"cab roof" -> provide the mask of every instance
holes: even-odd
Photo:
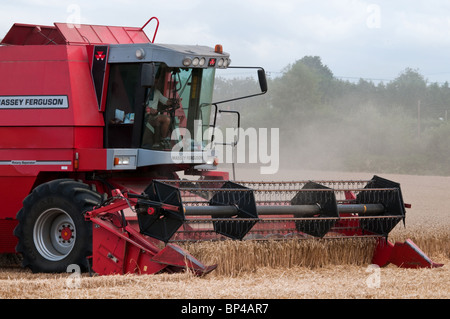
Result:
[[[52,44],[75,45],[104,44],[123,44],[146,43],[152,43],[143,30],[143,28],[137,27],[110,26],[98,25],[91,25],[83,24],[74,26],[73,24],[61,23],[54,23],[54,26],[49,26],[26,24],[15,23],[11,28],[4,38],[1,43],[8,45],[47,45]]]

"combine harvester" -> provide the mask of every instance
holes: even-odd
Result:
[[[199,275],[211,272],[216,266],[206,266],[174,243],[189,240],[252,239],[283,238],[374,237],[378,239],[373,262],[382,265],[392,263],[402,267],[438,267],[411,242],[393,245],[386,239],[389,233],[405,216],[405,208],[399,184],[376,176],[367,181],[338,181],[255,183],[230,181],[227,173],[218,171],[214,148],[207,148],[203,132],[215,127],[218,115],[237,112],[220,109],[218,104],[251,96],[212,103],[214,77],[217,69],[231,68],[229,55],[218,44],[213,48],[195,45],[154,44],[159,22],[154,16],[142,27],[55,24],[51,26],[14,24],[0,44],[0,186],[4,205],[0,215],[0,253],[21,253],[24,266],[35,272],[65,272],[73,263],[102,275],[131,273],[146,274],[183,271],[187,268]],[[248,67],[257,71],[261,91],[253,96],[266,93],[267,86],[264,69]],[[152,20],[156,25],[151,41],[143,30]],[[197,180],[180,180],[177,172],[195,176]],[[201,138],[189,139],[190,133],[198,131]]]

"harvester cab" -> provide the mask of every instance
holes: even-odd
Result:
[[[213,154],[206,154],[207,136],[210,121],[215,67],[227,67],[229,59],[227,54],[219,53],[208,48],[196,46],[167,46],[148,43],[133,45],[111,45],[106,51],[109,67],[109,76],[104,110],[105,122],[105,149],[121,149],[118,159],[130,169],[154,165],[165,165],[174,163],[203,165],[210,164],[210,169],[216,169],[213,165],[214,159]],[[123,170],[124,166],[116,166]]]
[[[20,252],[24,265],[36,272],[63,272],[73,264],[92,269],[100,275],[108,274],[173,272],[188,269],[199,275],[212,271],[216,265],[206,266],[173,242],[196,240],[291,238],[373,237],[379,240],[374,259],[380,264],[393,263],[403,266],[437,267],[414,245],[408,242],[403,246],[386,244],[387,235],[406,215],[399,184],[376,176],[367,181],[247,182],[229,181],[227,172],[218,172],[214,143],[214,130],[218,112],[232,112],[219,109],[219,104],[266,93],[267,85],[264,70],[256,67],[261,92],[213,103],[214,78],[217,69],[230,68],[230,55],[220,46],[154,44],[159,21],[152,17],[142,28],[57,24],[53,26],[15,24],[1,42],[0,53],[0,194],[9,194],[0,215],[0,253]],[[142,29],[152,21],[157,24],[151,41]],[[178,171],[200,176],[197,180],[179,180]]]

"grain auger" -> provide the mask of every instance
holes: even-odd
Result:
[[[134,272],[155,273],[163,270],[178,271],[187,268],[200,276],[211,271],[217,266],[205,266],[173,242],[235,239],[242,240],[338,238],[374,237],[377,243],[372,262],[381,266],[391,263],[404,268],[433,267],[443,266],[433,262],[413,243],[409,240],[402,244],[389,242],[388,235],[397,224],[405,220],[405,210],[410,205],[403,203],[400,184],[375,176],[369,181],[248,182],[215,181],[201,180],[196,181],[180,180],[154,180],[142,194],[117,194],[116,198],[87,215],[94,224],[94,232],[102,233],[94,235],[93,269],[98,273],[117,273]],[[136,216],[127,219],[122,211],[131,207]],[[159,249],[156,242],[165,243],[165,248]],[[127,250],[136,250],[136,245],[138,252],[132,253]],[[109,242],[113,248],[106,248]]]

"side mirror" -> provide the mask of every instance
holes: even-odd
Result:
[[[143,63],[141,69],[141,85],[142,87],[146,87],[148,88],[154,86],[155,78],[155,64],[153,63]]]
[[[262,92],[264,92],[264,93],[268,91],[267,81],[264,69],[258,69],[258,78],[260,87]]]
[[[213,105],[215,104],[219,104],[227,102],[235,101],[243,99],[257,96],[265,94],[268,90],[267,80],[266,77],[265,70],[261,67],[251,67],[231,66],[227,68],[230,69],[257,69],[257,72],[259,84],[261,91],[260,93],[252,94],[248,95],[221,101],[212,103]]]

